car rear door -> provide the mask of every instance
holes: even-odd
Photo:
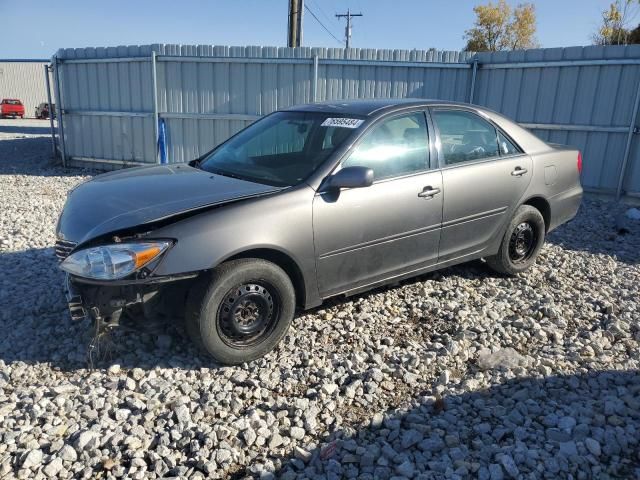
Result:
[[[380,120],[368,130],[342,163],[341,168],[349,166],[362,166],[374,169],[374,184],[366,188],[343,189],[339,192],[318,192],[314,198],[313,218],[318,280],[321,295],[325,297],[426,267],[436,263],[442,213],[442,178],[439,169],[430,169],[430,151],[425,112],[420,110]]]
[[[448,108],[432,108],[430,113],[436,130],[438,157],[441,166],[444,192],[442,229],[439,252],[439,263],[479,253],[492,243],[502,232],[503,227],[511,217],[532,178],[532,159],[522,152],[506,134],[498,130],[490,121],[473,110]]]

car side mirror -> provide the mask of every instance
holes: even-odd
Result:
[[[368,187],[372,185],[374,178],[374,171],[370,168],[358,166],[344,168],[327,178],[324,188],[325,190],[345,188],[359,188]]]

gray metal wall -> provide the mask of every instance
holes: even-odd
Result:
[[[474,102],[501,112],[533,130],[536,135],[549,142],[575,145],[582,150],[584,159],[583,184],[592,190],[611,192],[617,189],[626,149],[628,144],[627,164],[622,187],[627,192],[640,192],[640,152],[629,127],[636,124],[639,81],[640,77],[640,45],[627,46],[599,46],[544,49],[478,54],[478,61],[483,65],[478,74]]]
[[[498,110],[531,128],[544,140],[575,145],[584,152],[584,185],[590,190],[615,193],[622,178],[626,193],[640,194],[640,150],[630,130],[636,122],[640,68],[640,46],[582,47],[477,54],[455,52],[353,49],[154,45],[60,50],[56,57],[59,94],[63,108],[64,153],[71,164],[118,168],[124,165],[157,162],[156,150],[157,118],[166,120],[169,162],[185,162],[205,152],[262,115],[293,104],[351,98],[420,97],[472,102]]]
[[[34,117],[36,107],[41,103],[47,101],[47,97],[45,83],[44,69],[48,62],[44,60],[40,61],[0,60],[0,99],[5,98],[11,98],[20,99],[25,107],[25,117]]]

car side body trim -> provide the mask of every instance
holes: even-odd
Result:
[[[441,224],[437,224],[403,233],[403,234],[392,235],[375,241],[368,242],[364,242],[348,248],[339,249],[334,251],[331,251],[319,256],[319,258],[325,258],[340,254],[357,250],[371,246],[394,241],[401,238],[408,237],[436,230],[441,228]]]

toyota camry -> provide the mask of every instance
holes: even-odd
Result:
[[[67,276],[67,295],[72,318],[88,318],[99,328],[115,327],[124,312],[143,320],[161,313],[184,318],[186,329],[195,342],[221,363],[236,364],[256,359],[272,349],[285,334],[297,310],[315,307],[331,296],[348,295],[455,264],[481,258],[500,275],[516,275],[532,267],[548,233],[575,216],[581,201],[581,154],[577,149],[546,143],[499,113],[473,105],[438,101],[385,99],[319,103],[294,107],[265,116],[204,155],[186,164],[157,165],[105,173],[76,187],[69,194],[57,226],[56,253]]]

